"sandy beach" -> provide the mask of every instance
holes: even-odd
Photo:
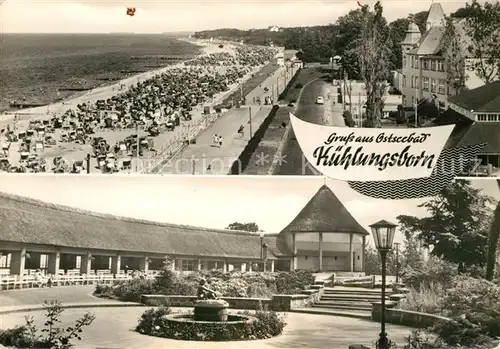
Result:
[[[16,112],[7,112],[1,115],[0,124],[1,129],[9,128],[15,132],[26,131],[30,126],[30,120],[49,120],[55,116],[63,115],[68,109],[76,109],[78,104],[86,103],[92,104],[99,100],[108,99],[129,89],[137,83],[150,79],[169,70],[184,67],[184,61],[180,63],[143,73],[124,79],[113,84],[94,89],[72,99],[42,107],[38,107],[20,110]],[[154,138],[154,147],[159,155],[168,153],[170,149],[180,142],[185,136],[205,127],[208,122],[215,120],[213,115],[208,118],[204,117],[203,112],[204,106],[213,106],[219,104],[227,96],[239,88],[240,84],[247,80],[263,67],[258,65],[236,83],[229,86],[229,90],[214,95],[210,100],[198,105],[191,110],[192,120],[184,122],[172,132],[163,132]],[[74,142],[58,142],[64,130],[58,129],[50,135],[58,144],[50,146],[46,144],[43,149],[36,152],[37,155],[46,160],[46,172],[51,172],[54,157],[63,157],[70,165],[75,161],[83,161],[88,154],[92,154],[92,148],[90,144],[78,144]],[[144,130],[136,131],[132,129],[116,130],[96,131],[93,137],[102,137],[107,143],[112,145],[135,133],[145,137],[148,133]],[[235,45],[226,43],[222,48],[216,43],[196,41],[189,41],[201,47],[202,52],[198,57],[206,56],[216,53],[225,52],[235,55]],[[4,154],[12,166],[18,166],[21,157],[20,150],[20,142],[15,142],[8,144],[7,139],[3,136],[2,143]],[[96,160],[92,159],[91,173],[101,173],[100,169],[96,167]],[[217,71],[223,71],[228,67],[220,66]],[[8,146],[9,150],[5,151]]]

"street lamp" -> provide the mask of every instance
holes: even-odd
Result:
[[[263,271],[266,272],[267,268],[267,249],[268,247],[266,243],[265,242],[265,233],[263,232],[260,233],[261,251],[261,260],[263,264]]]
[[[384,220],[378,222],[371,225],[370,226],[374,237],[375,245],[381,256],[382,268],[382,281],[381,304],[381,330],[380,337],[377,343],[377,349],[389,349],[389,342],[385,328],[385,301],[386,293],[385,295],[386,287],[386,261],[387,253],[391,250],[397,225]]]
[[[396,252],[396,284],[399,284],[399,275],[400,271],[399,256],[400,243],[396,242],[393,244]]]

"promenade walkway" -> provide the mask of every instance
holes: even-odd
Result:
[[[252,113],[252,125],[251,130],[254,135],[271,110],[273,106],[259,105],[252,102],[258,97],[263,102],[265,96],[276,96],[276,89],[280,94],[285,88],[293,74],[288,74],[286,80],[285,73],[285,67],[280,67],[260,85],[246,96],[247,105],[237,108],[233,108],[217,120],[196,138],[196,143],[185,147],[167,162],[161,166],[157,173],[170,174],[188,174],[227,175],[234,161],[236,161],[251,138],[249,120]],[[223,145],[219,147],[215,146],[213,140],[215,134],[223,137]],[[237,133],[238,129],[241,125],[245,127],[242,135]]]

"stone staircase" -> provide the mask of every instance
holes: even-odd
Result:
[[[306,313],[351,317],[365,319],[371,319],[371,315],[372,303],[380,301],[381,297],[381,289],[372,289],[353,287],[345,287],[337,286],[333,288],[329,287],[325,287],[319,301],[314,304],[311,308],[304,308],[298,309],[295,311]],[[392,289],[386,289],[386,299],[389,300],[389,297],[392,293]]]

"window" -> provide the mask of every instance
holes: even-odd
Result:
[[[429,60],[427,59],[423,59],[422,62],[422,66],[424,70],[428,70],[429,68]]]
[[[193,260],[181,260],[180,263],[180,270],[183,271],[194,271],[196,268],[197,270],[197,261]]]
[[[412,55],[411,58],[411,68],[414,68],[415,66],[415,56]]]
[[[406,77],[404,74],[402,77],[402,87],[406,87]]]
[[[488,121],[498,121],[497,116],[499,115],[495,114],[491,114],[489,115],[488,116]]]
[[[208,270],[219,269],[217,270],[223,269],[224,263],[223,261],[207,261],[206,264],[206,269]]]
[[[432,71],[436,71],[437,69],[437,61],[435,60],[431,60],[431,69]]]
[[[407,55],[405,54],[403,54],[403,58],[402,67],[405,68],[406,68],[407,64]]]
[[[1,255],[0,256],[0,268],[10,268],[11,260],[11,253],[5,254],[5,253]]]
[[[439,80],[438,91],[438,93],[443,95],[447,93],[446,92],[445,86],[446,84],[445,80]]]
[[[48,265],[49,256],[46,254],[41,254],[40,257],[40,268],[43,269],[47,269]]]
[[[436,81],[435,79],[431,79],[431,92],[435,93],[436,91]]]
[[[412,79],[411,87],[414,88],[419,88],[419,80],[417,76],[413,76]]]
[[[424,91],[428,91],[429,89],[429,78],[425,77],[423,77],[422,80],[423,85],[422,88]]]
[[[440,60],[442,61],[438,61],[438,71],[439,71],[443,72],[444,70],[444,61]]]
[[[477,114],[477,121],[486,121],[487,119],[487,115],[483,114],[479,114],[478,116]]]

